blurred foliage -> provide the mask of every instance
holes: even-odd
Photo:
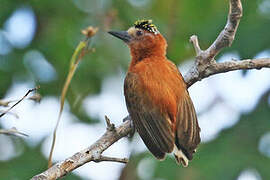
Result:
[[[189,42],[189,37],[193,34],[197,34],[203,50],[207,48],[224,26],[226,22],[228,7],[228,1],[205,0],[169,0],[165,1],[159,0],[60,0],[56,1],[18,0],[1,0],[0,7],[0,30],[4,29],[6,21],[16,9],[24,7],[31,8],[35,15],[37,26],[34,38],[29,45],[23,48],[13,47],[12,51],[4,55],[0,55],[0,97],[3,97],[14,82],[34,81],[42,87],[39,92],[44,96],[59,96],[69,68],[69,61],[73,51],[77,44],[83,37],[79,31],[89,25],[100,27],[100,30],[92,42],[96,52],[86,56],[78,68],[67,94],[67,98],[73,114],[77,116],[80,121],[87,123],[94,123],[99,121],[88,116],[82,107],[83,100],[86,96],[100,93],[102,79],[117,72],[119,68],[127,69],[130,58],[128,48],[121,42],[109,36],[106,31],[110,29],[126,30],[136,20],[142,18],[153,19],[159,30],[168,40],[168,57],[178,64],[187,59],[194,57],[194,51]],[[209,143],[201,145],[200,149],[196,155],[191,168],[186,169],[180,168],[171,160],[156,164],[154,176],[167,179],[235,179],[241,170],[247,167],[257,168],[263,179],[269,179],[270,175],[267,169],[270,163],[268,159],[259,153],[257,146],[259,137],[269,130],[269,112],[264,98],[254,112],[242,116],[240,122],[235,126],[222,132],[217,139]],[[269,12],[261,11],[259,6],[264,0],[243,0],[244,15],[242,19],[234,42],[231,48],[227,48],[223,53],[229,51],[237,51],[241,58],[251,58],[258,53],[270,48],[269,30],[270,26]],[[46,160],[40,152],[39,146],[33,149],[22,141],[21,145],[17,148],[23,149],[23,153],[18,157],[5,162],[0,162],[0,179],[26,179],[45,168]],[[57,73],[57,79],[42,83],[35,74],[31,73],[23,59],[26,53],[32,50],[36,50],[43,54],[46,59],[55,69]],[[137,164],[144,156],[135,154],[134,161],[125,170],[130,172],[136,168]],[[66,178],[77,179],[72,174]]]
[[[12,160],[1,162],[0,160],[0,179],[12,180],[15,179],[30,179],[32,176],[41,172],[45,169],[47,168],[47,161],[44,157],[40,152],[41,148],[42,147],[38,146],[34,148],[33,149],[27,146],[22,140],[17,138],[18,137],[14,137],[14,143],[19,150],[20,148],[23,152],[21,155],[19,152],[19,156],[12,159]],[[72,174],[71,174],[64,179],[75,180],[80,179],[80,178]]]

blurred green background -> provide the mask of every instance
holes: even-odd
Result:
[[[12,92],[16,91],[16,84],[29,83],[31,88],[37,85],[41,86],[39,93],[44,97],[59,98],[69,67],[69,60],[76,46],[83,37],[80,31],[89,25],[99,27],[99,31],[91,42],[91,46],[95,48],[96,52],[87,55],[80,64],[76,72],[67,95],[68,111],[71,116],[72,121],[89,126],[105,121],[97,116],[93,116],[84,108],[85,98],[101,94],[104,80],[126,71],[129,63],[129,51],[125,44],[105,33],[110,29],[125,30],[131,26],[134,21],[142,18],[151,19],[168,41],[168,58],[178,65],[184,64],[194,57],[195,53],[189,41],[189,37],[194,34],[198,35],[202,50],[207,48],[215,39],[226,23],[228,7],[228,0],[223,1],[209,0],[109,0],[65,0],[49,1],[27,0],[0,0],[0,99],[12,99],[22,96],[26,90],[12,98]],[[240,114],[237,120],[228,127],[220,128],[216,136],[205,141],[200,146],[193,160],[188,168],[178,167],[171,156],[163,162],[156,161],[147,151],[131,152],[131,159],[127,166],[121,166],[119,171],[113,172],[102,162],[103,174],[116,173],[115,177],[122,179],[154,179],[159,180],[190,179],[270,179],[270,96],[270,75],[268,69],[263,71],[267,76],[252,75],[263,79],[250,80],[248,86],[239,90],[253,98],[254,104],[248,111],[241,110],[240,106],[231,107]],[[262,53],[270,56],[270,0],[244,0],[243,5],[243,15],[233,46],[225,49],[216,59],[219,59],[230,53],[241,59],[252,58]],[[28,142],[27,138],[9,137],[0,134],[0,179],[27,179],[46,169],[47,163],[47,154],[42,151],[42,145],[51,133],[53,128],[34,145]],[[0,128],[18,127],[16,121],[26,121],[22,118],[6,123],[11,116],[6,114],[5,119],[0,119]],[[208,109],[199,113],[199,123],[202,115],[206,119],[218,120],[219,116],[230,116],[230,110],[226,115],[216,112],[213,116],[208,116],[207,111],[211,111],[211,102]],[[63,179],[108,179],[108,177],[97,177],[71,173]],[[254,90],[255,81],[264,80],[260,85],[264,90]],[[213,97],[211,93],[205,92],[203,100]],[[220,102],[230,104],[230,100],[221,97]],[[248,74],[244,71],[240,73],[243,81]],[[215,128],[215,123],[208,123],[208,129]],[[108,99],[108,103],[112,106],[118,102]],[[54,125],[57,115],[55,110],[55,116],[50,122]],[[232,83],[228,88],[235,89],[237,85]],[[13,151],[6,157],[7,152],[12,147]],[[233,99],[239,101],[245,103],[245,99]],[[198,84],[202,86],[208,81],[203,81]],[[39,105],[31,104],[32,109]],[[221,74],[219,80],[227,75]],[[33,125],[32,129],[43,131],[38,129]],[[31,102],[23,102],[20,106]],[[191,96],[196,99],[196,93]],[[27,133],[25,129],[18,129]],[[20,118],[25,115],[20,113]],[[35,121],[39,121],[38,115]]]

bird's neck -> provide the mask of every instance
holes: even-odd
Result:
[[[131,60],[131,65],[134,65],[143,60],[147,58],[150,58],[154,60],[158,59],[162,59],[165,58],[166,60],[166,51],[162,49],[139,49],[141,50],[135,49],[130,49],[132,59]]]

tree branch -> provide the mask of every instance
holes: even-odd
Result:
[[[214,62],[210,64],[211,65],[207,67],[207,71],[203,74],[201,75],[201,79],[204,78],[208,77],[211,75],[228,72],[231,71],[245,69],[256,69],[258,70],[262,68],[270,68],[270,58],[263,58],[259,59],[249,59],[238,61],[236,61],[234,60],[221,63],[218,63]]]
[[[126,158],[121,158],[109,157],[105,156],[101,156],[96,160],[92,160],[95,162],[107,161],[114,162],[124,163],[128,163],[128,159]]]
[[[240,19],[242,16],[242,7],[241,0],[230,0],[229,7],[229,11],[226,25],[217,38],[208,49],[204,51],[200,49],[198,39],[196,35],[191,36],[190,41],[193,45],[196,53],[195,66],[189,70],[189,71],[184,78],[186,82],[188,87],[189,87],[196,82],[201,79],[209,76],[204,76],[204,74],[210,69],[207,67],[215,65],[216,62],[215,62],[214,58],[221,50],[222,49],[231,45],[235,37],[236,32],[240,21]]]
[[[199,45],[197,36],[193,35],[190,40],[194,47],[196,52],[196,57],[195,64],[189,71],[184,78],[187,85],[189,87],[196,82],[202,79],[215,74],[222,73],[235,70],[244,69],[259,69],[265,67],[270,68],[270,58],[258,59],[250,59],[239,61],[230,61],[221,63],[217,63],[214,58],[220,51],[223,48],[231,45],[234,39],[235,35],[240,19],[242,15],[242,6],[240,0],[230,0],[230,6],[227,24],[214,42],[206,51],[202,51]],[[110,122],[108,118],[106,118],[107,130],[103,136],[97,140],[94,144],[87,148],[75,154],[71,157],[63,161],[56,164],[44,172],[40,174],[33,177],[32,180],[39,180],[56,179],[63,176],[86,163],[92,161],[96,162],[105,161],[123,162],[126,163],[128,159],[121,159],[102,156],[101,154],[115,142],[133,132],[134,130],[130,117],[124,118],[124,123],[118,127],[114,127]]]
[[[78,152],[69,158],[68,158],[64,161],[58,163],[54,165],[50,168],[44,172],[38,175],[33,177],[32,180],[49,180],[56,179],[63,176],[86,163],[92,161],[96,162],[107,161],[111,161],[125,163],[129,160],[125,159],[121,159],[102,156],[101,154],[114,143],[123,137],[127,136],[132,130],[131,123],[130,119],[128,120],[127,120],[118,127],[113,130],[112,131],[109,127],[107,130],[103,135],[101,138],[100,138],[93,144],[89,147],[79,152]]]
[[[25,99],[28,95],[29,94],[33,91],[35,91],[41,87],[38,86],[34,88],[27,91],[27,93],[19,100],[12,106],[8,109],[2,113],[0,114],[0,118],[6,114],[7,113],[13,108]],[[5,104],[4,102],[4,106],[8,106],[8,105],[11,101],[10,101]],[[3,105],[3,101],[1,101],[2,104],[0,105]]]
[[[213,58],[219,53],[222,48],[226,47],[231,46],[232,43],[235,37],[236,32],[241,18],[242,16],[242,7],[241,0],[230,0],[229,9],[229,11],[226,25],[212,45],[205,51],[206,57],[207,60],[211,60]]]

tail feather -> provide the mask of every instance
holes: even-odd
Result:
[[[180,148],[179,150],[175,144],[174,146],[173,153],[175,157],[177,163],[180,164],[180,163],[185,167],[187,167],[189,162],[188,158],[186,156],[182,151]]]

